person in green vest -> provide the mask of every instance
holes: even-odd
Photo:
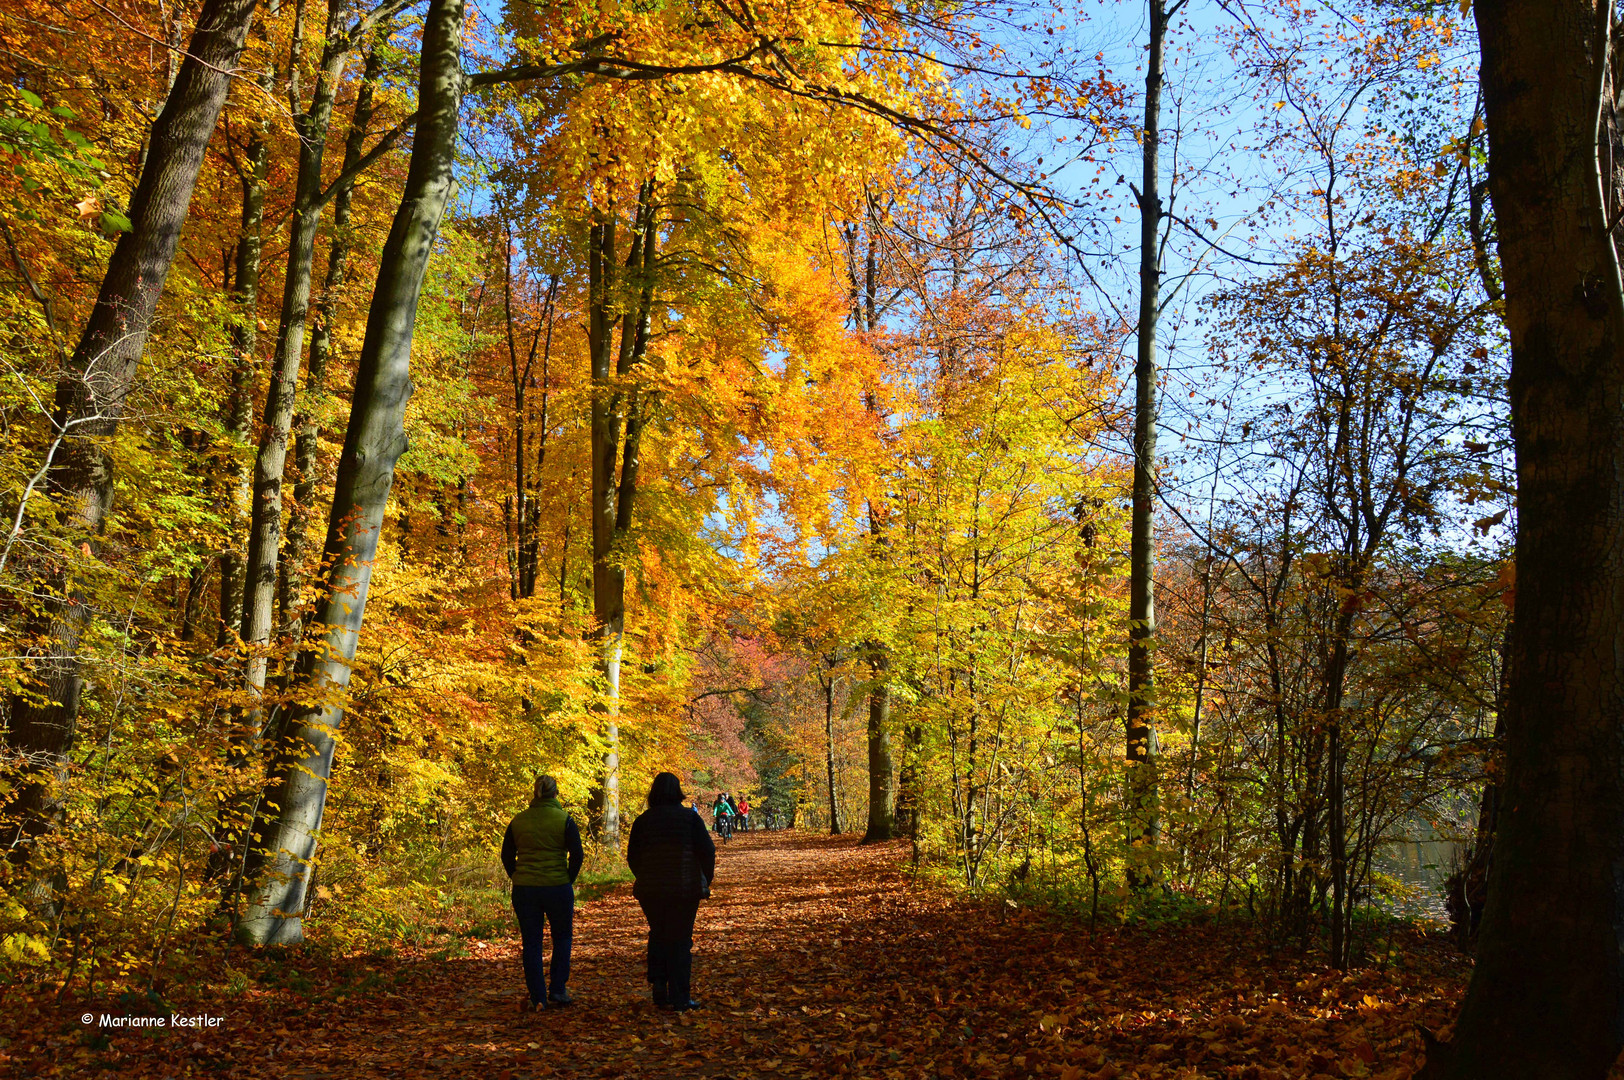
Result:
[[[501,853],[502,863],[512,882],[512,905],[521,931],[522,961],[528,992],[524,1011],[539,1011],[548,1005],[561,1006],[574,1002],[566,987],[570,968],[574,899],[573,885],[585,856],[578,827],[560,803],[556,778],[541,774],[535,782],[533,801],[507,826]],[[553,942],[549,985],[543,965],[543,931],[550,924]]]

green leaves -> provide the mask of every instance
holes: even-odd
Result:
[[[23,88],[11,88],[16,98],[0,105],[0,156],[12,158],[11,168],[24,194],[44,200],[65,199],[70,201],[86,188],[100,188],[106,172],[105,163],[91,152],[91,141],[81,133],[59,122],[78,119],[74,109],[60,103],[49,108],[38,94]],[[99,224],[104,232],[122,232],[131,229],[128,220],[117,214],[105,214]],[[32,198],[26,203],[14,204],[12,212],[20,219],[29,220],[36,218],[40,208]]]

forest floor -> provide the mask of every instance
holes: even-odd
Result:
[[[581,906],[576,914],[572,1007],[521,1016],[523,986],[515,937],[474,943],[469,957],[403,953],[389,961],[311,963],[297,986],[186,1007],[224,1017],[219,1027],[110,1032],[80,1019],[116,1005],[13,994],[0,1003],[0,1076],[243,1077],[350,1080],[450,1076],[492,1080],[562,1077],[727,1078],[887,1077],[1230,1078],[1256,1080],[1407,1077],[1420,1059],[1419,1025],[1435,1030],[1448,1022],[1468,969],[1445,945],[1411,937],[1395,963],[1342,976],[1293,951],[1270,952],[1246,925],[1208,923],[1092,929],[997,901],[977,903],[909,880],[904,844],[859,846],[854,838],[759,832],[737,838],[720,853],[714,898],[702,906],[696,933],[694,992],[706,1008],[678,1016],[653,1008],[643,976],[644,922],[627,886]]]

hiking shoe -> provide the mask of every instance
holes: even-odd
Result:
[[[555,1006],[566,1006],[574,1003],[574,999],[566,989],[550,994],[548,1003]]]
[[[701,1001],[690,998],[686,1003],[677,1003],[672,1005],[673,1009],[678,1012],[684,1012],[703,1008]]]

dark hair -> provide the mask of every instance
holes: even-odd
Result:
[[[678,778],[675,774],[668,772],[661,772],[653,780],[647,798],[647,806],[652,807],[663,805],[681,805],[685,797]]]

